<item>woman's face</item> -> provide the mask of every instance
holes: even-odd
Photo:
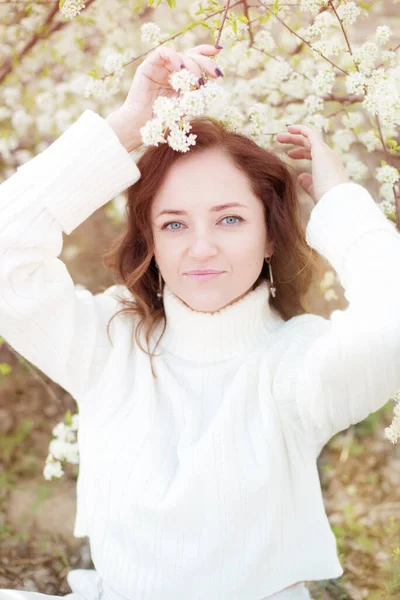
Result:
[[[246,177],[220,149],[213,148],[191,155],[186,155],[172,166],[151,207],[151,217],[155,248],[155,258],[164,280],[173,293],[194,310],[204,312],[214,312],[232,303],[249,292],[262,271],[264,259],[273,253],[272,245],[268,242],[262,202],[252,192]],[[224,271],[218,277],[207,280],[197,280],[189,277],[186,272],[204,269]],[[239,205],[221,207],[227,203]]]

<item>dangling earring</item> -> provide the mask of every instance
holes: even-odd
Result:
[[[163,295],[162,290],[162,280],[161,273],[159,269],[159,267],[158,269],[159,283],[159,291],[157,292],[157,296],[158,298],[162,298]],[[158,266],[157,264],[157,268]]]
[[[269,269],[270,285],[270,291],[272,296],[275,297],[276,295],[276,288],[274,285],[273,277],[272,272],[272,268],[270,263],[271,259],[271,257],[269,257],[269,261],[266,257],[265,259],[268,264]]]

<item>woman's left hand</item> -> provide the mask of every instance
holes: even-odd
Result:
[[[336,185],[349,181],[345,168],[341,159],[337,152],[333,151],[324,141],[322,135],[316,130],[304,125],[287,125],[289,133],[280,133],[275,136],[279,142],[299,146],[299,148],[288,150],[287,155],[292,158],[299,159],[312,159],[312,175],[304,172],[299,175],[297,180],[303,188],[313,199],[316,204],[323,195]]]

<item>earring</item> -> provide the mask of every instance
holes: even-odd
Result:
[[[158,298],[162,298],[163,294],[162,293],[162,279],[160,270],[158,270],[159,282],[159,291],[157,292],[157,296]]]
[[[272,268],[270,263],[271,259],[271,257],[269,257],[269,261],[266,257],[265,259],[268,264],[269,270],[270,284],[270,288],[271,294],[274,298],[276,295],[276,287],[274,286],[274,282],[272,272]]]

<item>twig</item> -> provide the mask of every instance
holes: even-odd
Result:
[[[13,62],[16,60],[19,64],[22,58],[29,53],[29,52],[44,35],[36,32],[32,35],[31,39],[27,42],[17,57],[8,57],[0,69],[0,85],[9,74],[10,74],[13,69]],[[50,26],[59,10],[58,3],[52,5],[52,7],[48,13],[43,26],[42,25],[43,32],[47,34],[47,39],[53,32],[66,26],[69,22],[59,24],[60,26],[50,30]],[[87,0],[85,11],[92,3],[96,0]]]
[[[169,42],[182,35],[185,32],[181,31],[177,33],[164,40],[157,45],[153,47],[139,55],[126,62],[123,66],[126,67],[142,58],[143,58],[152,52],[159,47]],[[203,20],[205,21],[216,15],[222,13],[220,12],[226,11],[226,8],[219,10],[214,12],[206,16]],[[114,75],[114,71],[99,78],[100,80],[104,80]],[[238,0],[235,4],[231,5],[231,9],[243,3],[243,0]],[[219,42],[219,37],[215,44],[216,46]]]
[[[306,41],[303,37],[293,30],[277,15],[265,4],[261,0],[257,0],[259,4],[268,10],[278,21],[294,35],[298,38],[312,50],[321,56],[325,60],[330,63],[333,67],[337,69],[346,75],[349,75],[349,73],[334,63],[328,58],[319,51],[312,47],[310,43]]]
[[[223,28],[227,15],[230,3],[231,0],[227,0],[224,13],[222,20],[221,26],[220,26],[218,35],[215,45],[218,45],[222,34]]]
[[[386,146],[382,131],[381,126],[380,120],[378,115],[375,115],[376,120],[378,129],[379,136],[381,141],[385,157],[386,162],[389,166],[391,164],[391,160]],[[400,230],[400,199],[397,193],[395,185],[393,185],[393,191],[395,199],[396,207],[396,225],[399,232]]]

